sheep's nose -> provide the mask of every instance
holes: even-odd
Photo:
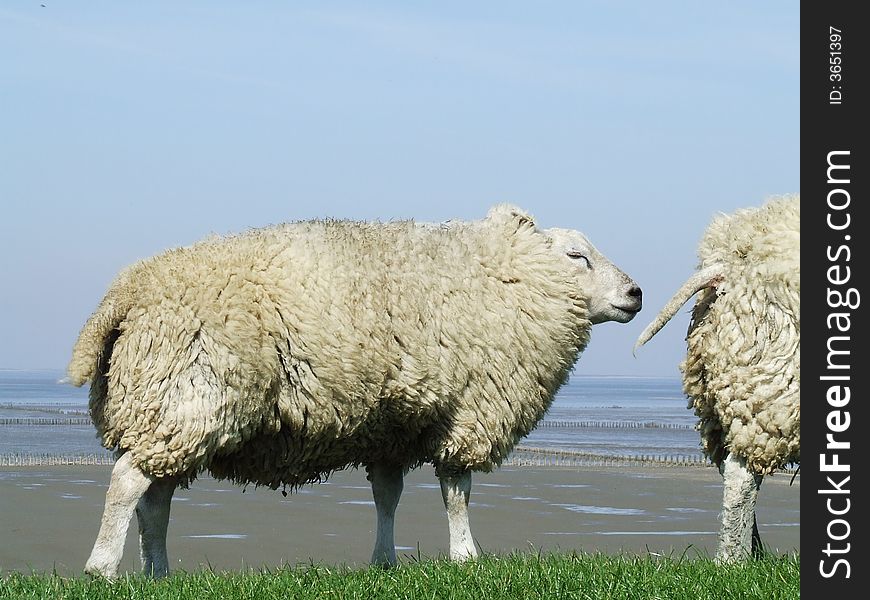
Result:
[[[628,295],[637,298],[639,301],[642,297],[642,291],[640,287],[636,285],[631,287],[628,291]]]

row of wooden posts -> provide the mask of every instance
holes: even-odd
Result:
[[[693,426],[682,424],[647,422],[601,421],[577,421],[555,420],[543,420],[538,424],[537,428],[573,428],[577,429],[586,428],[642,429],[689,429]],[[68,425],[72,426],[91,425],[91,420],[86,417],[57,417],[53,418],[33,417],[0,417],[0,426],[59,426]]]
[[[700,455],[662,455],[648,454],[632,456],[626,455],[613,456],[582,452],[522,446],[518,446],[505,462],[505,466],[583,466],[587,465],[616,466],[668,465],[679,466],[704,465],[707,461]],[[76,454],[48,453],[10,453],[0,454],[0,467],[54,466],[63,465],[112,465],[116,459],[111,451]]]

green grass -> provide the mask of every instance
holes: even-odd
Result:
[[[49,574],[7,574],[0,576],[0,599],[79,599],[86,600],[133,599],[164,599],[168,600],[330,598],[377,599],[462,599],[485,600],[504,598],[579,599],[659,599],[716,600],[739,599],[791,600],[800,597],[800,556],[771,557],[738,565],[719,566],[705,558],[613,556],[569,553],[560,554],[489,556],[464,564],[440,560],[407,563],[395,569],[370,568],[357,570],[313,564],[291,568],[246,573],[203,571],[187,573],[177,572],[164,580],[152,581],[139,576],[125,576],[113,582],[83,576],[70,578]]]

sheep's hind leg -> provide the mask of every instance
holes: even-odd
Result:
[[[753,516],[752,538],[751,545],[751,554],[753,558],[758,559],[763,557],[765,551],[758,528],[755,516]]]
[[[478,556],[471,532],[468,513],[472,480],[471,471],[465,471],[459,475],[439,475],[442,496],[447,513],[449,532],[449,553],[452,560],[463,561]]]
[[[722,512],[721,517],[722,521],[719,537],[719,545],[715,561],[721,563],[745,560],[752,555],[754,545],[760,542],[753,539],[753,531],[757,532],[755,526],[755,509],[758,493],[763,477],[753,473],[748,469],[744,460],[729,454],[719,467],[724,481]]]
[[[85,566],[85,571],[90,574],[99,575],[113,579],[117,574],[123,552],[127,530],[134,511],[140,499],[154,480],[132,464],[132,460],[129,454],[124,454],[119,458],[114,466],[106,498],[100,529],[94,546]]]
[[[166,536],[170,513],[171,500],[178,481],[173,478],[159,478],[154,481],[139,501],[136,507],[136,512],[139,528],[140,552],[143,574],[156,578],[165,577],[169,571],[169,567],[166,546]]]
[[[390,566],[397,564],[394,539],[394,525],[395,513],[403,488],[403,469],[397,465],[381,463],[367,465],[368,478],[372,486],[372,491],[377,513],[377,530],[375,544],[371,560],[372,564]]]

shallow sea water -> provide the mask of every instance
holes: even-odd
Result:
[[[608,456],[700,456],[698,434],[694,429],[695,417],[687,407],[678,378],[612,377],[573,376],[559,392],[545,418],[520,445]],[[49,454],[78,455],[103,452],[87,416],[87,388],[76,388],[61,381],[63,373],[59,371],[0,371],[0,455],[19,454]]]

